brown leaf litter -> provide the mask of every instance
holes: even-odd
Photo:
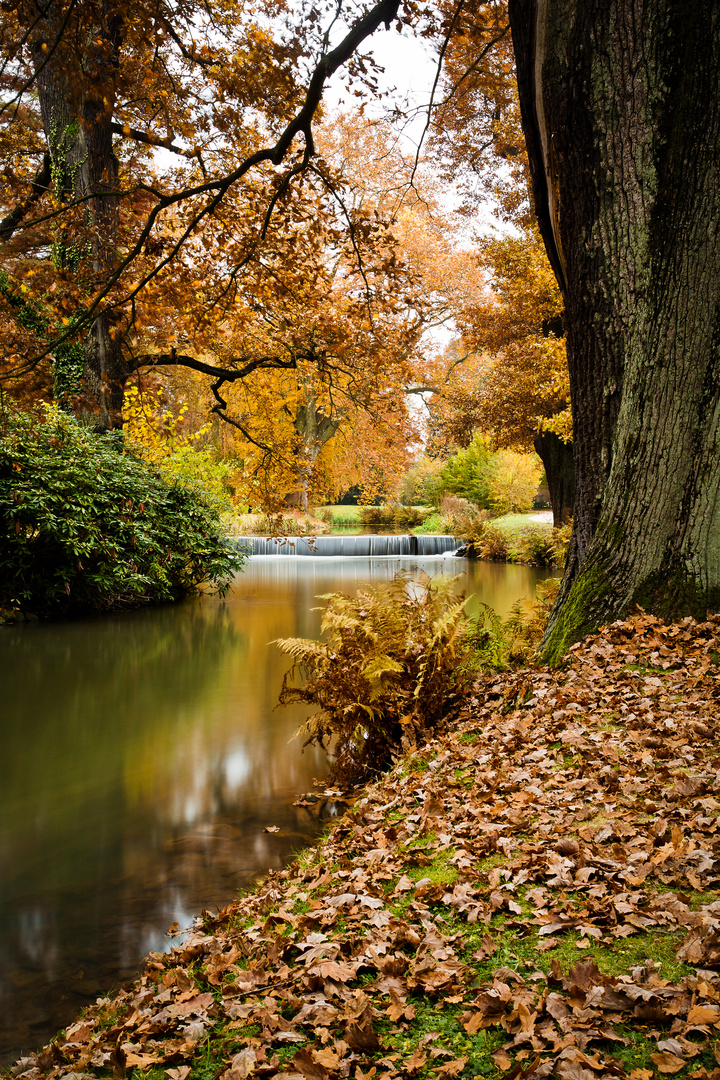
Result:
[[[561,670],[535,669],[480,679],[459,726],[398,765],[365,793],[316,849],[283,872],[275,872],[166,954],[152,954],[138,982],[99,1002],[41,1053],[22,1059],[11,1070],[15,1077],[85,1078],[152,1071],[171,1080],[283,1076],[294,1080],[444,1078],[476,1075],[587,1080],[625,1076],[637,1080],[683,1072],[695,1080],[720,1080],[720,963],[718,713],[720,693],[720,617],[668,625],[641,614],[612,625],[573,648]],[[668,978],[654,955],[671,941],[675,978]],[[622,967],[623,951],[646,959]]]

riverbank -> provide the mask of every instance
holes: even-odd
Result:
[[[647,1080],[657,1074],[719,1079],[720,988],[720,905],[717,895],[720,836],[717,715],[720,692],[720,618],[668,627],[640,615],[576,646],[560,670],[534,669],[480,680],[458,727],[405,759],[361,797],[321,844],[216,915],[208,915],[171,954],[152,954],[138,983],[100,1001],[42,1053],[22,1060],[12,1073],[30,1078],[144,1075],[156,1080],[293,1076],[295,1080],[358,1077],[556,1076],[576,1080],[612,1075]]]

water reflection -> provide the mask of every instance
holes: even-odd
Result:
[[[318,636],[317,593],[354,589],[358,581],[388,579],[401,565],[438,574],[468,569],[468,587],[502,612],[533,589],[538,573],[525,568],[461,563],[454,559],[253,559],[226,601],[211,599],[102,619],[9,628],[0,633],[1,724],[0,741],[3,781],[0,791],[0,1055],[4,1059],[39,1045],[99,994],[132,974],[147,951],[166,947],[165,930],[174,920],[186,926],[196,911],[225,903],[238,888],[271,866],[279,866],[316,833],[317,822],[291,803],[327,770],[323,755],[289,742],[304,713],[273,708],[289,659],[267,643],[278,636]],[[279,833],[263,832],[269,824],[280,826]]]

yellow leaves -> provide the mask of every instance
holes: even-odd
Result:
[[[476,356],[457,364],[457,350],[448,357],[449,380],[445,403],[434,403],[439,414],[457,415],[450,424],[460,427],[464,415],[466,427],[478,426],[490,431],[498,444],[509,446],[530,445],[540,426],[548,426],[559,415],[557,434],[570,437],[569,388],[565,342],[559,335],[563,302],[536,229],[528,228],[522,236],[485,239],[477,250],[478,267],[490,277],[492,293],[466,305],[461,315],[462,347]]]
[[[494,457],[487,476],[488,498],[492,507],[502,513],[510,513],[519,512],[530,508],[538,486],[542,472],[542,464],[536,454],[526,454],[510,450],[500,450]]]

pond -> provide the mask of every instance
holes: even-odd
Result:
[[[50,624],[25,624],[0,630],[0,758],[4,772],[0,795],[0,1062],[40,1046],[98,995],[134,976],[144,955],[171,947],[165,931],[175,920],[184,928],[203,907],[214,911],[270,867],[280,867],[316,835],[321,824],[294,801],[328,773],[325,755],[290,740],[305,713],[274,707],[288,659],[268,642],[277,637],[319,635],[318,592],[355,590],[358,582],[388,580],[400,567],[432,574],[466,572],[465,589],[505,614],[519,597],[529,596],[546,572],[522,566],[467,562],[448,557],[431,559],[254,557],[226,600],[207,598],[109,617]]]

